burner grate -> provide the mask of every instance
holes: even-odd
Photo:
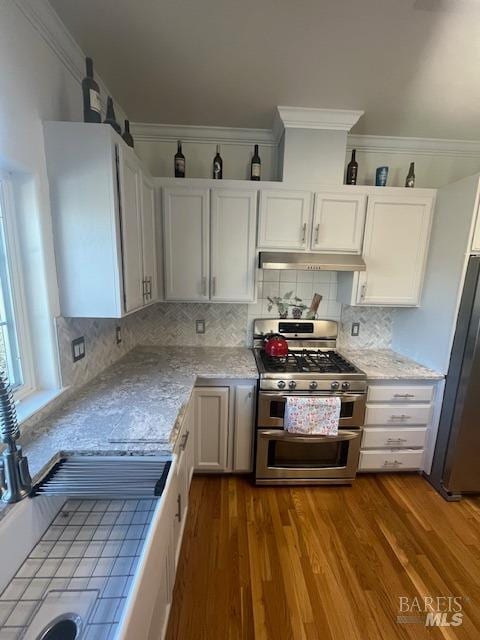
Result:
[[[319,373],[328,374],[355,373],[357,369],[337,352],[333,350],[321,351],[323,350],[314,351],[305,349],[298,351],[290,351],[286,357],[282,358],[276,358],[269,356],[264,352],[262,352],[262,358],[267,372],[296,373]]]

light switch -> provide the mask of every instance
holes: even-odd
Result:
[[[356,322],[354,323],[352,323],[351,333],[351,337],[352,336],[356,337],[359,336],[360,328],[360,323]]]
[[[205,320],[201,319],[202,320],[196,320],[196,333],[199,334],[205,334]]]
[[[85,357],[85,338],[82,336],[72,341],[72,352],[73,362],[76,362],[81,359]]]

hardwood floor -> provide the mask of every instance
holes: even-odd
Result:
[[[168,640],[313,640],[480,639],[480,498],[467,499],[457,503],[446,503],[419,475],[393,475],[359,476],[352,487],[254,487],[243,477],[195,477],[191,487],[189,512],[179,566],[167,636]],[[419,616],[418,611],[400,614],[398,601],[401,596],[420,599],[424,596],[455,596],[463,598],[464,615],[461,627],[427,627],[420,623],[398,624],[397,615]]]

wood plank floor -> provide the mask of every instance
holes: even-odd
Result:
[[[480,640],[480,498],[466,499],[459,503],[446,503],[420,475],[393,475],[359,476],[352,487],[255,487],[242,477],[195,477],[191,486],[190,507],[181,554],[167,636],[168,640],[365,640],[416,639]],[[461,627],[427,627],[419,623],[397,624],[400,596],[459,596],[463,598],[464,618]]]

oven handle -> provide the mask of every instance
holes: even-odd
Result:
[[[362,428],[359,428],[354,431],[341,430],[338,436],[318,435],[293,435],[284,430],[276,429],[278,430],[263,430],[259,431],[260,437],[266,439],[281,439],[287,442],[302,442],[307,443],[328,441],[329,442],[338,442],[356,439],[360,437],[362,433]]]
[[[261,391],[259,393],[259,399],[267,397],[268,398],[282,398],[286,400],[289,397],[295,396],[324,397],[339,397],[341,401],[350,402],[356,402],[366,398],[366,394],[362,392],[358,393],[347,393],[347,394],[335,392],[329,393],[319,393],[317,392],[313,393],[307,390],[303,391],[295,391],[294,393],[274,392]]]

